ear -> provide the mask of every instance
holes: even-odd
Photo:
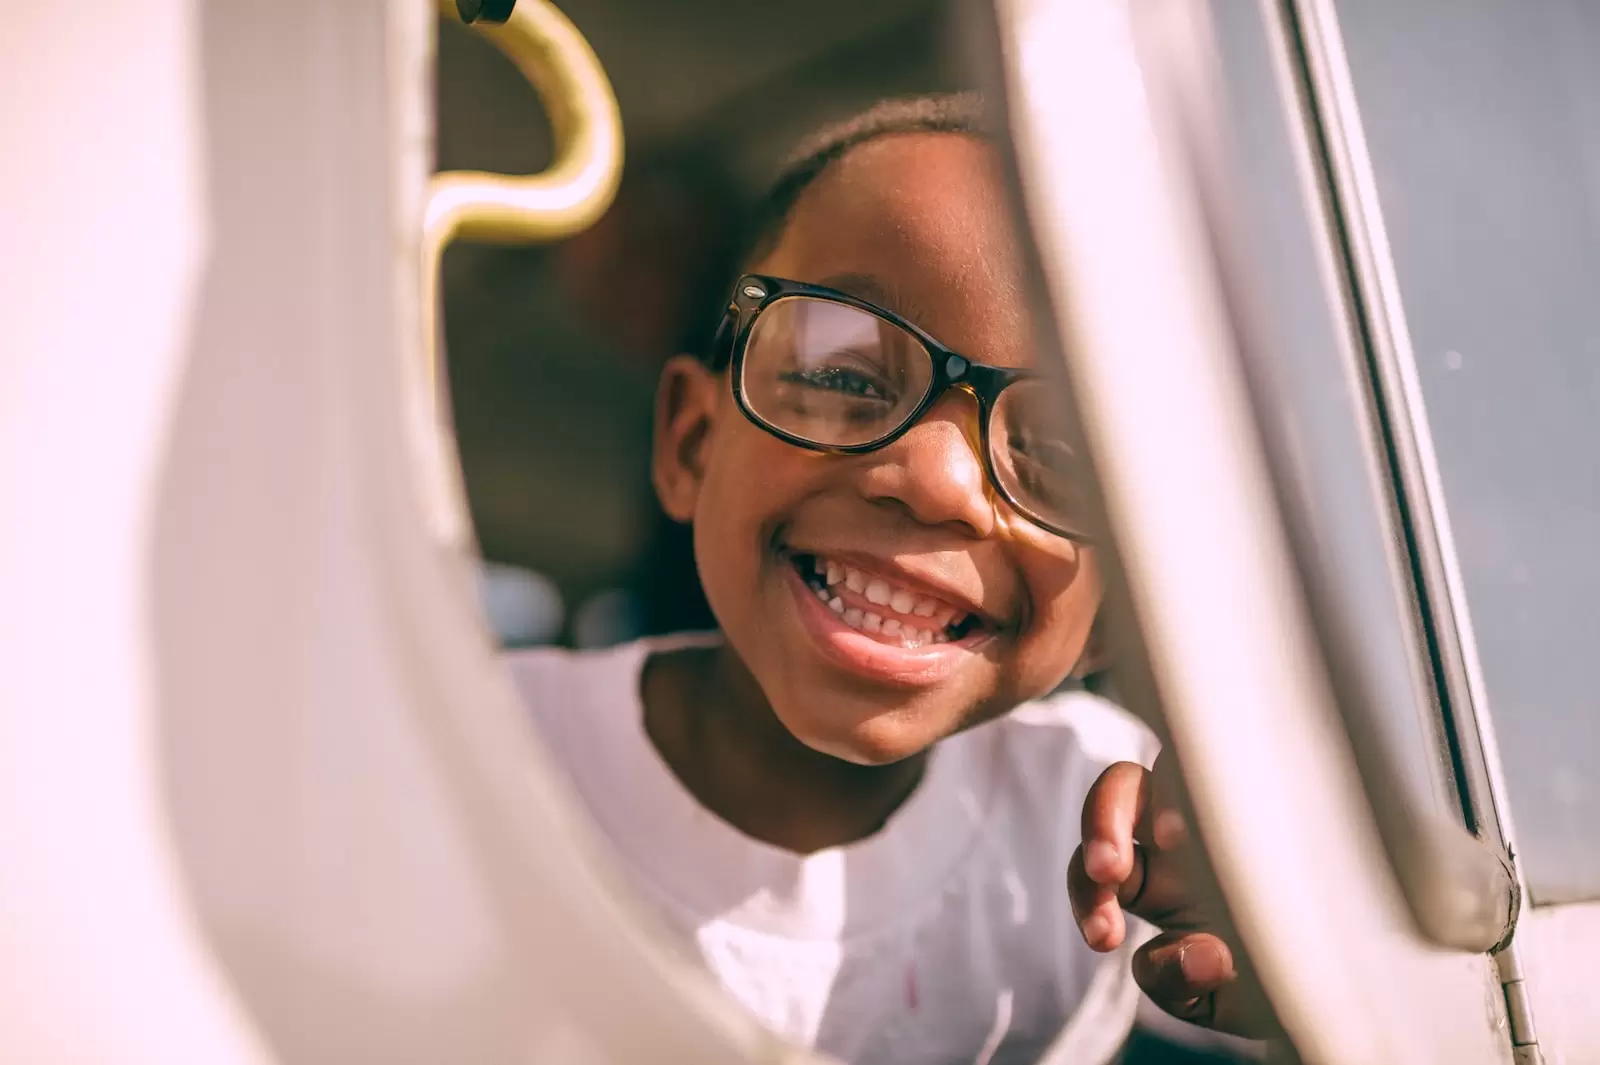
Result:
[[[677,522],[692,521],[703,479],[711,429],[724,385],[722,375],[709,369],[695,357],[680,355],[669,360],[663,369],[656,396],[653,444],[652,478],[663,511]]]

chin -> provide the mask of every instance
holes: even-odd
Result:
[[[813,750],[848,763],[863,766],[887,766],[924,752],[936,743],[940,737],[922,728],[907,728],[905,723],[893,721],[897,714],[887,713],[848,729],[830,728],[819,722],[801,722],[782,719],[785,726],[802,743]]]

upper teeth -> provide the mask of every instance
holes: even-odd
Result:
[[[816,563],[816,573],[827,585],[817,594],[844,622],[852,627],[899,638],[900,642],[912,646],[944,641],[948,627],[964,620],[965,616],[938,600],[895,585],[884,578],[868,574],[838,562],[819,558]],[[870,605],[888,608],[877,612],[846,604],[833,589],[840,584]],[[930,619],[919,624],[911,624],[911,618]]]

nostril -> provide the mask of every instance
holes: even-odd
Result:
[[[905,436],[876,455],[876,461],[861,466],[863,495],[877,503],[893,504],[924,526],[963,525],[971,535],[986,536],[995,523],[994,497],[989,489],[977,439],[969,439],[957,419],[958,411],[945,411],[913,427]]]

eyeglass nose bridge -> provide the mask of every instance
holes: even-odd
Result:
[[[993,387],[987,383],[982,372],[985,368],[956,352],[946,351],[941,353],[930,352],[939,368],[938,379],[935,384],[935,404],[947,391],[956,390],[964,392],[973,399],[974,425],[970,426],[963,419],[963,432],[968,436],[980,458],[984,456],[981,447],[987,436],[985,423],[993,400]],[[977,432],[977,437],[970,432],[974,427]]]

